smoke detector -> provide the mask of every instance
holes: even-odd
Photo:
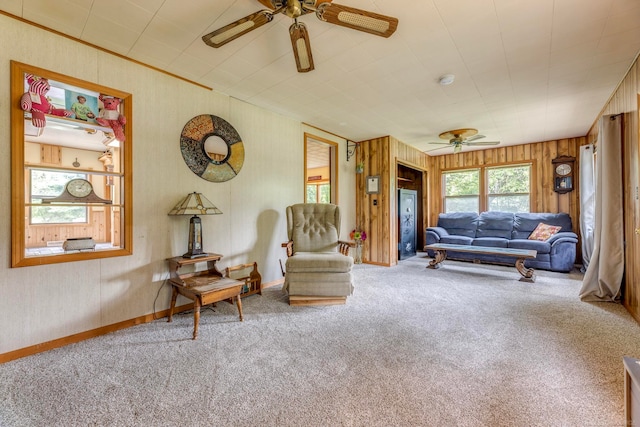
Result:
[[[455,79],[455,75],[451,74],[445,74],[440,77],[438,81],[440,85],[444,86],[449,85],[453,83]]]

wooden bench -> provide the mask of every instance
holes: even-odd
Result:
[[[525,267],[524,264],[525,259],[534,258],[537,256],[537,251],[531,250],[508,248],[464,245],[438,243],[424,247],[431,250],[435,251],[434,258],[426,268],[436,269],[441,267],[441,263],[446,259],[447,251],[454,251],[480,254],[497,255],[516,258],[515,267],[522,276],[519,281],[530,282],[535,282],[534,269]]]

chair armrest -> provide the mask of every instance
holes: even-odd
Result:
[[[350,248],[352,247],[356,247],[355,242],[348,242],[339,240],[338,243],[338,248],[340,253],[346,256],[349,256]]]
[[[293,254],[293,241],[291,240],[285,243],[282,243],[281,247],[286,248],[287,256],[287,257],[291,257]]]

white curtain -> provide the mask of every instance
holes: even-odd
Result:
[[[586,272],[590,262],[593,251],[594,243],[595,211],[595,173],[596,173],[594,161],[595,147],[593,144],[580,146],[580,155],[579,162],[580,176],[579,180],[580,190],[580,225],[582,257],[583,265],[581,272]]]
[[[594,246],[592,255],[584,277],[580,297],[584,301],[616,301],[620,300],[624,266],[623,202],[622,161],[621,157],[622,143],[622,115],[603,116],[599,123],[598,153],[596,159],[595,217],[594,240]]]

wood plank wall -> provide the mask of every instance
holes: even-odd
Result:
[[[90,220],[88,223],[74,224],[29,224],[28,221],[25,227],[25,248],[46,247],[48,242],[60,242],[70,238],[92,237],[97,242],[108,242],[106,234],[106,222],[105,215],[109,210],[102,208],[94,211],[90,212]]]
[[[426,188],[426,180],[428,163],[429,159],[427,155],[389,136],[359,142],[356,154],[357,162],[363,161],[365,166],[363,174],[358,174],[356,178],[356,223],[367,233],[368,237],[363,246],[363,260],[367,263],[390,266],[397,264],[397,244],[398,240],[397,227],[397,174],[398,164],[422,172],[423,183],[422,188]],[[378,194],[366,194],[366,180],[368,176],[380,176],[380,190]],[[420,199],[424,204],[423,212],[427,212],[426,205],[428,199],[425,194]]]
[[[639,141],[640,125],[639,115],[640,93],[640,68],[637,58],[628,73],[603,109],[600,115],[624,114],[623,155],[624,203],[624,217],[625,227],[624,234],[626,243],[625,250],[625,279],[623,297],[623,304],[633,317],[640,323],[640,235],[635,231],[640,229],[640,202],[638,197],[640,177]],[[597,119],[587,135],[589,143],[597,140],[599,123]]]
[[[586,143],[586,137],[581,137],[510,146],[429,157],[430,163],[429,170],[432,177],[429,189],[429,204],[431,208],[428,220],[428,225],[436,225],[439,213],[443,211],[441,173],[448,170],[474,168],[481,166],[494,166],[523,163],[532,163],[532,180],[533,184],[531,212],[549,212],[553,213],[566,212],[571,216],[574,232],[578,233],[579,225],[579,179],[578,163],[576,160],[576,169],[574,177],[576,190],[563,194],[559,194],[553,191],[553,168],[552,159],[562,155],[578,157],[579,146]]]

